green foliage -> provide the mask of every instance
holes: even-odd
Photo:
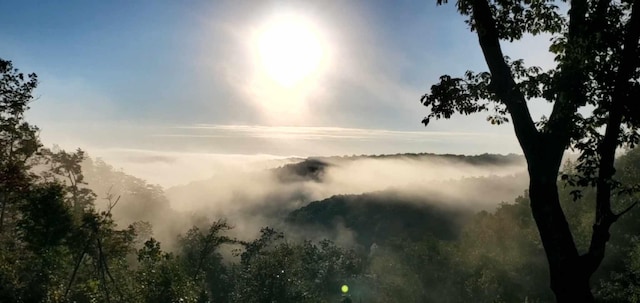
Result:
[[[139,267],[135,274],[135,280],[130,282],[135,285],[135,296],[138,302],[196,302],[197,296],[197,286],[191,278],[187,274],[181,266],[181,263],[171,254],[162,252],[160,245],[161,244],[152,238],[144,243],[144,247],[138,251],[138,257]]]
[[[259,238],[251,242],[244,244],[244,251],[240,252],[241,262],[233,267],[234,290],[231,296],[231,301],[236,302],[324,302],[338,299],[340,286],[354,280],[357,275],[362,269],[363,264],[361,259],[352,251],[339,248],[329,241],[322,241],[316,244],[306,241],[299,243],[291,243],[284,240],[284,235],[270,228],[263,228]]]
[[[602,302],[631,302],[633,303],[640,302],[640,240],[637,236],[632,238],[626,256],[629,260],[621,271],[611,273],[610,279],[601,282],[600,289],[597,294],[602,298]]]
[[[74,216],[76,220],[80,220],[83,213],[93,206],[96,196],[94,192],[87,187],[81,167],[82,162],[87,158],[85,152],[80,149],[73,153],[69,153],[54,146],[54,150],[44,149],[40,149],[40,154],[43,164],[48,166],[48,170],[43,171],[41,176],[46,180],[61,182],[67,186],[68,190],[65,198],[72,207]]]
[[[227,269],[222,262],[222,257],[219,251],[221,245],[226,244],[234,244],[236,241],[223,234],[231,228],[224,220],[218,220],[210,224],[207,229],[203,231],[199,227],[195,226],[188,231],[185,236],[180,236],[178,240],[178,245],[180,248],[179,262],[186,275],[190,278],[191,282],[198,286],[199,297],[203,298],[210,299],[214,302],[224,302],[228,301],[228,294],[230,291],[230,282],[227,277]]]
[[[59,184],[40,184],[30,191],[26,197],[26,201],[20,205],[19,209],[22,215],[17,224],[17,229],[19,237],[28,247],[32,251],[39,253],[51,247],[59,246],[67,238],[73,227],[73,225],[71,213],[64,199],[64,188]]]
[[[490,1],[489,6],[491,11],[496,17],[496,27],[500,34],[499,38],[511,41],[521,39],[524,34],[559,33],[565,26],[566,19],[558,12],[558,7],[553,1],[545,0],[536,0],[532,1]],[[473,11],[469,1],[457,1],[457,7],[460,13],[470,18],[465,21],[471,26],[471,30],[477,30],[475,22],[472,17]],[[437,0],[438,4],[446,3],[446,0]]]
[[[455,252],[457,267],[464,271],[465,281],[465,296],[467,300],[475,297],[480,298],[484,302],[490,302],[495,298],[499,298],[503,302],[546,301],[552,299],[546,289],[546,277],[548,273],[545,269],[545,262],[541,242],[534,223],[529,211],[529,200],[525,197],[518,197],[514,204],[504,204],[498,207],[494,213],[481,212],[477,214],[473,222],[464,228],[463,236],[457,244]]]

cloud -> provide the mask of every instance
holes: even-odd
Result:
[[[191,134],[187,133],[177,134],[157,134],[153,136],[181,137],[207,137],[216,138],[241,136],[255,138],[289,139],[310,140],[343,139],[376,140],[385,139],[394,139],[424,141],[428,141],[438,137],[476,137],[480,136],[485,137],[499,137],[502,135],[487,133],[457,132],[410,131],[406,131],[379,129],[351,128],[339,127],[315,127],[293,126],[271,126],[249,125],[220,125],[198,124],[197,125],[176,127],[174,128],[189,131],[205,131],[209,134]]]
[[[173,128],[165,128],[162,133],[152,134],[156,140],[175,146],[188,145],[203,152],[243,154],[252,154],[259,153],[286,156],[296,156],[301,157],[364,154],[391,154],[412,152],[459,153],[482,153],[486,152],[511,153],[520,151],[512,133],[457,132],[447,131],[423,131],[334,127],[311,127],[244,125],[206,125],[181,126]]]

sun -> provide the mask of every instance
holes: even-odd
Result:
[[[281,15],[274,18],[265,24],[258,32],[254,43],[260,68],[267,78],[273,81],[280,86],[287,88],[294,87],[319,72],[326,56],[326,51],[324,47],[318,30],[307,20],[297,15]]]
[[[300,11],[285,10],[287,11],[275,11],[249,26],[247,34],[242,36],[250,39],[243,40],[249,46],[250,68],[246,84],[242,86],[247,95],[247,100],[253,103],[262,115],[266,124],[298,124],[307,123],[311,116],[311,109],[322,104],[328,95],[327,84],[332,75],[333,59],[335,55],[335,49],[331,27],[313,15]]]

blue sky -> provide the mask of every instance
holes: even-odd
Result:
[[[105,158],[125,168],[140,164],[122,155],[132,151],[143,154],[168,153],[175,157],[188,154],[297,156],[426,152],[450,153],[519,152],[510,125],[498,127],[489,125],[482,114],[434,122],[426,129],[419,122],[429,112],[419,104],[419,97],[443,74],[459,75],[468,69],[479,71],[486,69],[476,39],[451,4],[440,6],[428,1],[139,1],[5,1],[0,12],[0,58],[12,60],[23,72],[36,72],[41,79],[37,99],[27,117],[42,129],[41,136],[46,145],[59,144],[65,148],[83,147],[92,155]],[[255,59],[256,36],[288,16],[305,21],[298,26],[311,33],[322,48],[323,60],[319,68],[293,88],[272,87],[274,82],[260,74],[261,63]],[[507,54],[547,68],[553,63],[546,51],[549,37],[528,38],[518,44],[504,45]],[[534,103],[532,110],[536,116],[542,115],[548,106]]]

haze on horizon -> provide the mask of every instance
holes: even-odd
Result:
[[[418,102],[421,95],[444,73],[459,74],[467,69],[486,70],[475,36],[464,27],[453,5],[436,7],[436,2],[386,1],[324,1],[312,3],[297,1],[194,1],[185,6],[172,1],[137,2],[119,1],[66,1],[62,3],[13,2],[0,12],[0,53],[25,72],[36,72],[39,76],[38,99],[27,114],[29,121],[40,127],[43,143],[71,150],[79,147],[117,167],[151,182],[169,186],[209,177],[213,172],[228,169],[266,167],[289,157],[418,152],[469,154],[520,152],[510,125],[492,126],[481,115],[434,122],[427,131],[419,122],[427,112]],[[529,54],[547,54],[548,37],[526,37],[517,44],[506,45],[507,52],[533,65],[548,66],[553,62],[551,56],[533,57]],[[547,104],[532,104],[532,112],[539,117],[549,110]]]

